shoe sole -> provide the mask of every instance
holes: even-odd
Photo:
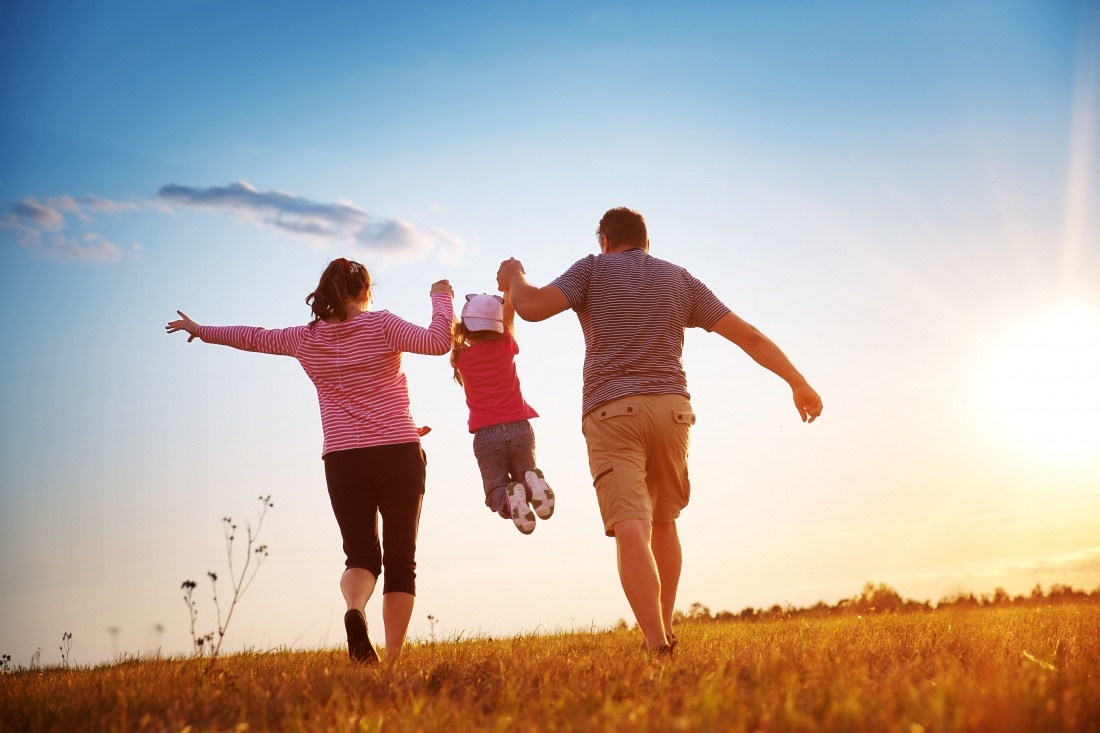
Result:
[[[533,532],[535,525],[535,516],[528,505],[526,497],[526,490],[523,484],[514,482],[508,485],[507,491],[511,513],[511,517],[517,529],[526,536]]]
[[[552,517],[555,507],[555,496],[553,490],[546,484],[542,471],[536,468],[525,473],[527,484],[532,490],[532,499],[530,503],[539,518],[545,520]]]
[[[349,656],[352,661],[370,664],[375,664],[379,662],[377,654],[369,639],[366,621],[362,613],[355,608],[346,612],[344,620],[348,644]]]

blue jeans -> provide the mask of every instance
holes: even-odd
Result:
[[[535,436],[529,420],[522,420],[479,428],[474,433],[473,448],[482,476],[486,506],[504,518],[511,516],[507,495],[507,487],[513,481],[524,483],[526,472],[535,468]],[[531,491],[527,488],[527,499],[531,500]]]

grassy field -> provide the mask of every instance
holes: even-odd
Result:
[[[137,660],[89,669],[23,670],[0,676],[0,731],[46,731],[327,730],[336,731],[903,731],[1100,731],[1100,607],[1093,605],[777,620],[749,623],[687,623],[676,629],[680,642],[673,659],[656,660],[643,652],[637,630],[414,644],[396,665],[352,666],[343,650],[249,653],[221,656],[211,670],[209,659]]]

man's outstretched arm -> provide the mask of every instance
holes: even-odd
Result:
[[[796,408],[804,422],[812,422],[821,414],[823,407],[821,398],[811,387],[776,344],[753,326],[729,311],[710,329],[737,345],[757,363],[781,377],[791,387]]]
[[[526,321],[542,321],[568,309],[569,305],[565,295],[555,286],[547,285],[540,288],[529,284],[524,277],[525,272],[520,262],[512,258],[502,263],[497,274],[498,288],[507,293],[516,313]]]

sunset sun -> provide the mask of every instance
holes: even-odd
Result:
[[[982,384],[983,409],[1019,448],[1046,459],[1075,462],[1100,456],[1100,314],[1093,308],[1073,306],[1047,312],[1020,324],[995,348]]]

